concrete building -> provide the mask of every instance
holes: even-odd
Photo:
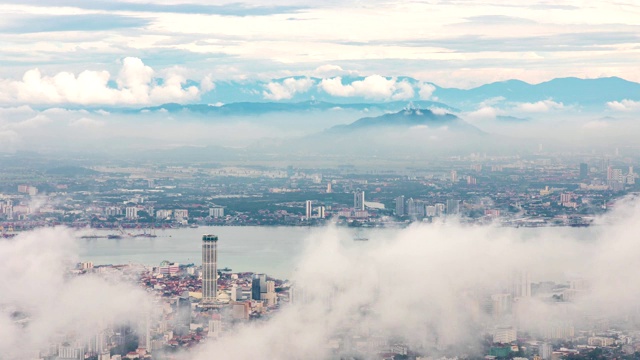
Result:
[[[217,291],[217,244],[218,238],[216,235],[206,234],[202,238],[202,304],[205,305],[211,304],[215,302]]]
[[[157,210],[156,213],[156,218],[159,220],[167,220],[171,218],[172,216],[173,211],[171,210]]]
[[[251,299],[256,301],[263,300],[263,295],[261,294],[266,294],[267,290],[267,282],[265,274],[254,274],[252,278],[251,293]]]
[[[138,217],[138,213],[137,215],[138,209],[137,207],[126,207],[125,214],[126,219],[131,219],[129,220],[137,219]]]
[[[187,219],[188,219],[188,210],[184,209],[176,209],[174,212],[174,217],[177,221],[181,221]]]
[[[454,199],[448,199],[446,202],[446,211],[447,215],[454,215],[459,214],[459,208],[460,200]]]
[[[404,195],[400,195],[402,196],[398,196],[395,200],[396,216],[398,216],[400,217],[405,215],[406,214],[405,209],[405,199]]]
[[[360,190],[357,190],[354,194],[354,210],[357,211],[364,211],[365,209],[365,192]]]
[[[518,271],[513,275],[512,280],[512,291],[511,293],[514,298],[531,297],[531,282],[529,272],[525,271]]]
[[[580,168],[579,173],[580,179],[587,179],[588,177],[588,164],[584,163],[580,163]]]
[[[209,216],[213,218],[220,218],[224,217],[224,207],[220,206],[214,206],[209,209]]]
[[[507,344],[517,340],[517,332],[515,328],[510,327],[498,327],[494,330],[493,337],[493,342],[498,343]]]
[[[312,218],[313,207],[312,206],[312,202],[311,200],[307,200],[305,204],[305,216],[307,220]]]

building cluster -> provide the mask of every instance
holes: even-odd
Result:
[[[94,166],[92,172],[82,176],[36,173],[30,168],[10,169],[16,179],[6,178],[0,183],[0,222],[3,232],[63,224],[68,226],[113,229],[160,228],[208,225],[272,225],[309,226],[322,225],[329,221],[342,225],[379,227],[386,226],[402,226],[415,221],[428,221],[453,215],[468,223],[499,222],[506,226],[531,226],[550,225],[581,226],[588,225],[596,215],[602,214],[619,198],[638,189],[634,167],[637,159],[631,157],[585,154],[537,154],[526,157],[514,156],[484,156],[473,154],[466,157],[456,157],[433,160],[420,166],[381,170],[363,167],[343,167],[316,169],[218,167],[148,165],[136,168],[109,166]]]
[[[95,334],[62,334],[45,349],[33,350],[29,358],[48,360],[78,360],[91,359],[106,360],[171,358],[171,354],[191,348],[208,339],[216,339],[225,335],[235,327],[251,321],[266,321],[280,308],[282,302],[290,302],[289,283],[271,278],[265,274],[243,273],[231,273],[231,269],[217,269],[217,235],[204,235],[202,239],[202,266],[164,261],[158,266],[147,267],[135,265],[110,265],[96,266],[91,262],[80,263],[71,271],[72,275],[79,276],[86,274],[102,275],[138,283],[153,297],[153,307],[140,319],[123,321],[105,325],[95,330]],[[28,322],[28,315],[15,321]]]

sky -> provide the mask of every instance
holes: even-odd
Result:
[[[375,1],[322,1],[295,0],[232,2],[193,0],[2,0],[0,26],[0,99],[4,102],[39,103],[56,102],[50,83],[65,87],[65,98],[71,103],[84,104],[93,103],[96,96],[104,103],[133,104],[194,101],[220,81],[229,80],[248,81],[301,76],[312,76],[330,80],[338,76],[408,76],[442,86],[468,88],[495,81],[518,79],[536,84],[557,77],[574,76],[584,78],[617,76],[633,81],[640,81],[636,67],[640,54],[640,4],[630,1],[522,1],[486,0]],[[279,100],[288,96],[287,92],[304,90],[308,83],[300,82],[266,90],[265,100]],[[113,88],[126,88],[126,92],[115,94]]]

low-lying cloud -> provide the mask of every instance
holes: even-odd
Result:
[[[23,233],[11,240],[0,240],[0,270],[3,275],[0,282],[0,351],[4,358],[11,359],[25,358],[25,353],[37,355],[39,350],[46,350],[51,343],[59,339],[78,340],[87,340],[108,325],[143,319],[144,311],[149,311],[147,297],[143,291],[131,284],[114,279],[89,275],[68,277],[68,273],[78,260],[78,249],[75,242],[75,234],[70,230],[62,228],[44,229]]]
[[[396,342],[403,343],[428,355],[482,354],[479,346],[483,335],[498,325],[510,325],[541,340],[559,323],[578,328],[589,318],[608,319],[614,324],[636,314],[636,300],[640,293],[640,283],[624,275],[640,266],[636,236],[640,214],[640,201],[625,200],[610,214],[599,220],[594,228],[578,230],[551,228],[527,230],[486,226],[463,226],[454,222],[412,226],[389,238],[382,238],[373,233],[368,243],[354,243],[347,231],[331,228],[316,232],[298,265],[294,283],[301,289],[297,302],[267,322],[241,328],[236,332],[204,346],[190,358],[205,359],[214,354],[233,354],[234,359],[250,359],[258,356],[274,359],[299,358],[323,359],[342,353],[366,358]],[[487,306],[494,294],[510,294],[516,276],[525,271],[533,282],[554,281],[562,288],[553,292],[538,292],[529,297],[515,298],[513,316],[497,316]],[[567,288],[571,280],[588,284],[588,289],[575,290],[580,294],[574,300],[558,302],[552,297]],[[241,346],[251,341],[252,346]]]
[[[629,198],[619,202],[611,213],[597,220],[594,227],[587,229],[553,228],[519,229],[490,226],[465,226],[454,221],[424,225],[415,225],[391,235],[387,232],[371,232],[369,242],[354,242],[350,231],[333,227],[316,230],[309,236],[308,246],[300,256],[293,278],[296,303],[284,307],[271,319],[227,329],[219,340],[207,342],[183,357],[190,359],[208,359],[213,354],[223,354],[234,359],[288,359],[292,358],[323,359],[338,355],[370,357],[398,342],[427,355],[455,355],[461,352],[481,356],[482,335],[497,326],[510,325],[541,340],[559,322],[578,329],[589,319],[605,319],[616,325],[636,315],[640,282],[626,276],[640,266],[636,237],[640,216],[640,200]],[[105,321],[139,319],[140,307],[146,300],[142,292],[128,285],[90,276],[66,278],[65,271],[79,258],[73,232],[60,228],[39,230],[22,234],[13,240],[0,242],[0,317],[0,351],[12,359],[15,350],[37,350],[60,333],[83,334],[83,330],[94,329]],[[532,296],[513,297],[514,317],[491,310],[492,295],[512,293],[514,281],[523,273],[528,273],[532,283],[555,281],[560,290],[534,291]],[[29,314],[29,326],[21,327],[11,317],[18,310]],[[563,290],[576,290],[577,296],[559,302],[553,295],[563,294]],[[580,289],[567,287],[570,281],[588,284]]]

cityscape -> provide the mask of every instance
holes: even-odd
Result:
[[[443,159],[421,167],[409,167],[395,171],[353,167],[328,169],[219,166],[176,166],[149,164],[132,167],[102,166],[85,167],[71,166],[42,170],[36,165],[29,167],[22,163],[14,165],[5,157],[7,173],[2,180],[0,198],[0,223],[4,236],[11,236],[14,232],[45,226],[65,225],[76,228],[111,229],[108,233],[92,233],[86,236],[153,237],[160,229],[212,225],[239,226],[320,226],[331,223],[355,227],[402,227],[414,222],[430,222],[453,215],[468,223],[483,224],[496,222],[504,226],[589,226],[596,216],[604,213],[620,198],[637,190],[634,166],[639,161],[634,153],[621,154],[618,148],[610,153],[562,155],[540,152],[529,156],[493,157],[480,154]]]
[[[326,0],[0,0],[0,360],[640,360],[640,197],[640,1],[521,0]]]

